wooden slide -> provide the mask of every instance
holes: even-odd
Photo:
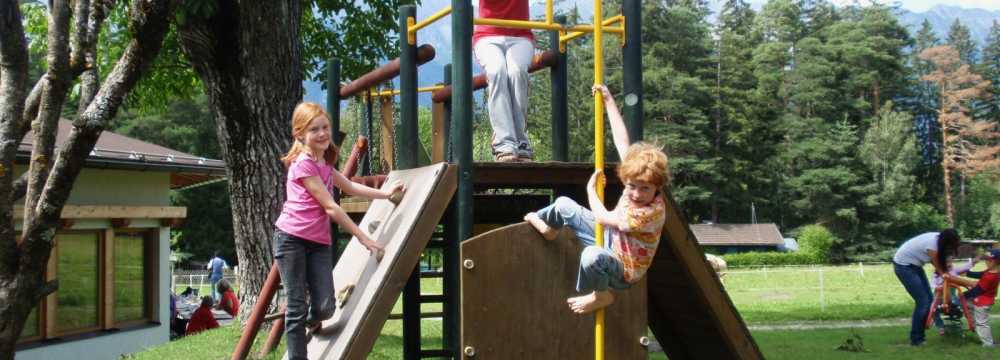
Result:
[[[764,359],[758,347],[715,273],[705,259],[704,253],[691,232],[686,220],[668,192],[666,222],[660,245],[646,277],[648,289],[649,326],[670,360],[695,359]]]
[[[359,225],[362,230],[371,234],[372,239],[385,246],[385,252],[380,262],[354,238],[348,245],[333,270],[335,290],[339,297],[338,307],[333,317],[323,322],[321,330],[316,333],[308,345],[309,359],[365,359],[370,351],[403,287],[418,263],[420,254],[425,247],[457,187],[457,167],[440,163],[415,169],[392,171],[388,176],[387,185],[396,180],[403,181],[407,190],[398,205],[386,200],[374,200]]]

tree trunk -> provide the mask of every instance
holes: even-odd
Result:
[[[222,146],[223,157],[227,165],[232,206],[234,234],[239,266],[241,313],[244,320],[250,314],[272,263],[271,236],[284,199],[284,182],[285,170],[279,159],[290,147],[290,118],[295,105],[301,100],[303,79],[299,30],[301,10],[299,1],[272,1],[248,2],[220,1],[215,13],[210,18],[190,19],[180,29],[182,48],[204,84],[217,124],[217,135]]]
[[[0,359],[14,358],[15,345],[30,311],[45,296],[56,290],[57,282],[44,282],[43,274],[49,259],[62,208],[68,198],[74,182],[107,122],[114,116],[126,97],[158,54],[168,27],[175,1],[169,0],[136,2],[129,15],[129,28],[134,37],[128,44],[104,85],[74,123],[74,128],[60,149],[48,176],[34,179],[29,203],[35,215],[26,216],[21,242],[15,241],[12,214],[14,187],[11,171],[14,155],[23,135],[24,119],[35,112],[39,106],[35,99],[42,98],[38,117],[46,117],[45,113],[59,109],[67,93],[50,92],[54,79],[41,80],[29,96],[24,82],[27,77],[27,51],[17,1],[0,1],[0,57],[4,58],[0,90],[4,95],[0,101],[0,144],[3,144],[0,191],[0,235]],[[60,56],[65,56],[67,36],[50,37],[50,46],[63,49]],[[53,73],[51,60],[49,74],[72,78],[81,71],[63,69]],[[74,37],[74,48],[83,52],[94,44],[82,42],[83,37]],[[52,148],[35,148],[31,159],[54,153]],[[39,137],[54,137],[55,127],[41,126]],[[52,7],[56,13],[65,10],[65,3],[56,2]],[[77,17],[89,17],[82,14],[87,5],[79,2]],[[89,12],[91,20],[102,15]],[[52,39],[63,44],[51,44]],[[60,82],[72,81],[64,78]],[[89,28],[96,31],[98,26]]]

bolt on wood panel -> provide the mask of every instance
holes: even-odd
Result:
[[[563,229],[556,240],[546,242],[528,223],[519,223],[490,231],[462,243],[462,350],[464,359],[594,359],[594,314],[578,315],[570,310],[566,303],[567,298],[578,295],[575,290],[581,248],[572,232]],[[617,301],[606,309],[605,356],[609,359],[647,359],[647,348],[640,344],[640,338],[646,335],[646,287],[643,279],[626,291],[613,291]],[[476,355],[470,357],[466,351],[471,348]]]

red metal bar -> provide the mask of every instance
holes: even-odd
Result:
[[[533,73],[539,70],[555,65],[557,59],[555,51],[549,50],[534,56],[532,63],[529,67],[528,72]],[[447,85],[438,91],[433,92],[432,96],[433,102],[438,103],[446,101],[451,98],[452,89],[451,85]],[[486,87],[487,83],[485,74],[480,74],[472,77],[472,84],[473,90],[478,90]]]
[[[284,330],[284,325],[285,318],[282,316],[275,320],[272,324],[270,332],[265,342],[260,351],[261,358],[265,357],[269,354],[276,348],[280,341]],[[286,310],[282,309],[282,313]]]
[[[231,357],[232,360],[244,360],[247,356],[252,345],[269,306],[278,288],[280,281],[280,276],[276,261],[271,268],[259,295],[253,311],[250,316],[244,329],[239,342]]]
[[[377,68],[346,85],[340,87],[340,96],[342,100],[355,95],[365,90],[372,88],[381,83],[399,75],[400,69],[400,60],[397,58],[382,66]],[[417,66],[421,65],[430,61],[435,57],[435,49],[430,44],[425,44],[418,47],[416,57]]]
[[[358,162],[361,157],[367,151],[368,145],[368,140],[366,137],[359,135],[345,164],[342,173],[345,177],[350,178],[357,172]]]

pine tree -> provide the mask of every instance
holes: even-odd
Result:
[[[978,51],[975,41],[972,38],[969,28],[963,24],[957,17],[950,27],[947,36],[946,44],[949,45],[957,51],[962,63],[969,64],[976,64]]]
[[[1000,22],[994,20],[986,40],[986,44],[982,53],[982,60],[979,65],[979,74],[985,79],[991,82],[988,92],[987,97],[982,101],[977,102],[975,114],[978,119],[1000,123]]]
[[[938,119],[942,134],[942,163],[945,201],[948,221],[953,227],[955,223],[955,212],[952,200],[951,177],[953,171],[956,175],[969,176],[998,165],[997,155],[1000,151],[1000,146],[988,142],[1000,135],[995,129],[997,124],[973,119],[969,114],[968,102],[984,95],[989,83],[970,71],[970,66],[961,62],[960,53],[949,46],[940,46],[925,50],[920,54],[921,58],[932,62],[936,67],[935,71],[923,77],[924,80],[934,82],[940,92]]]

